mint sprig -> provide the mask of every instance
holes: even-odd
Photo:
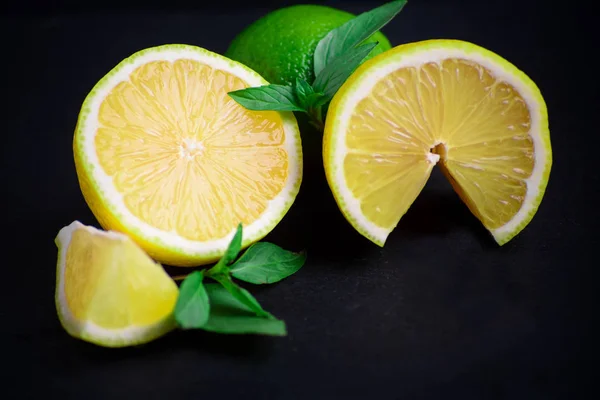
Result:
[[[222,333],[259,334],[280,336],[286,334],[286,324],[263,309],[254,296],[234,282],[233,278],[253,284],[264,284],[277,282],[298,271],[306,260],[305,254],[290,252],[268,242],[259,242],[252,245],[238,258],[242,243],[243,229],[240,223],[222,258],[211,268],[192,272],[181,283],[179,296],[174,311],[175,320],[181,329],[199,329]],[[205,278],[210,278],[218,283],[205,283]]]
[[[317,107],[322,105],[328,101],[324,93],[316,91],[309,83],[302,79],[296,79],[295,92],[298,99],[299,104],[303,110],[310,110],[311,107]]]
[[[360,14],[341,26],[330,31],[317,45],[313,57],[315,80],[311,83],[298,79],[293,86],[271,84],[228,92],[234,100],[247,109],[261,111],[269,110],[278,111],[294,111],[308,114],[313,125],[322,131],[324,124],[323,116],[328,104],[339,89],[348,78],[364,60],[378,43],[363,43],[370,37],[393,19],[403,8],[408,0],[397,0],[385,4],[370,11]]]

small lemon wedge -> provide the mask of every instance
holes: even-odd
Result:
[[[173,312],[178,295],[178,287],[159,264],[155,263],[140,247],[124,234],[111,231],[102,231],[75,221],[60,230],[55,241],[58,247],[56,298],[57,312],[62,325],[71,336],[105,347],[120,347],[144,343],[148,342],[166,333],[175,327]]]

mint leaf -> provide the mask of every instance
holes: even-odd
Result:
[[[263,309],[255,298],[246,290],[234,283],[229,275],[219,275],[212,278],[217,281],[234,297],[240,302],[246,306],[255,313],[258,317],[274,318],[271,314],[267,312]]]
[[[317,45],[314,55],[314,68],[315,76],[318,76],[330,63],[367,39],[383,27],[399,13],[408,0],[397,0],[385,4],[370,11],[360,14],[343,25],[329,32]]]
[[[325,93],[317,92],[319,93],[313,93],[309,99],[310,105],[311,103],[313,107],[318,107],[322,106],[327,103],[330,99],[328,97]]]
[[[231,240],[229,245],[225,253],[219,262],[225,264],[223,265],[228,265],[232,263],[237,257],[241,249],[243,234],[243,227],[241,223],[238,225],[235,233]]]
[[[303,265],[306,259],[306,253],[295,253],[285,250],[274,244],[266,242],[259,242],[254,244],[231,266],[230,271],[231,275],[240,280],[255,284],[268,284],[277,282],[297,272]]]
[[[241,249],[243,234],[243,228],[241,222],[238,226],[236,231],[229,244],[227,249],[222,257],[211,269],[207,271],[207,275],[211,277],[215,275],[221,274],[227,267],[230,264],[236,259]]]
[[[314,91],[313,87],[304,80],[300,79],[296,79],[296,93],[299,103],[304,109],[308,111],[314,108],[319,107],[326,102],[326,97],[324,93]]]
[[[184,329],[200,328],[208,321],[210,308],[208,295],[203,284],[203,280],[204,274],[200,271],[195,271],[186,277],[186,279],[181,283],[179,295],[176,304],[174,312],[175,319],[179,326]]]
[[[283,336],[287,335],[285,322],[278,319],[259,317],[247,306],[238,300],[222,286],[218,284],[206,284],[205,286],[211,304],[210,313],[208,320],[201,329],[214,332],[228,334],[258,334],[278,336]]]
[[[303,99],[304,99],[315,92],[314,91],[312,87],[311,87],[309,83],[302,79],[297,78],[296,81],[296,85],[295,87],[297,96],[301,104]]]
[[[362,62],[364,59],[378,43],[366,43],[352,49],[336,58],[324,68],[316,78],[313,87],[316,92],[323,92],[329,101],[346,80]]]
[[[238,103],[249,110],[263,110],[286,111],[305,111],[298,103],[293,87],[281,85],[272,84],[263,86],[247,88],[230,92],[227,93],[231,97]]]

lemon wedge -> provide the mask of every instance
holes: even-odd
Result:
[[[55,240],[58,250],[56,296],[56,305],[59,318],[64,329],[72,336],[98,345],[109,347],[121,347],[145,343],[163,335],[176,326],[173,314],[179,291],[177,286],[160,265],[156,263],[134,242],[127,236],[121,233],[101,230],[75,221],[60,230]]]

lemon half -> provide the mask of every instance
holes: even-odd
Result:
[[[143,50],[122,61],[97,84],[85,100],[78,121],[73,143],[76,170],[85,200],[104,229],[126,233],[158,262],[188,267],[216,261],[224,252],[239,223],[244,225],[244,247],[262,238],[282,219],[297,195],[302,177],[302,155],[299,131],[293,112],[250,111],[235,102],[227,92],[268,83],[260,76],[245,66],[202,48],[184,45],[166,45]]]
[[[429,40],[399,46],[365,62],[345,83],[332,100],[327,117],[324,135],[323,154],[327,180],[340,209],[348,220],[362,235],[382,246],[422,189],[435,165],[439,164],[456,191],[472,212],[491,233],[498,244],[504,244],[520,232],[532,219],[542,200],[551,170],[552,156],[546,105],[540,91],[531,79],[509,62],[490,51],[471,43],[455,40]]]

